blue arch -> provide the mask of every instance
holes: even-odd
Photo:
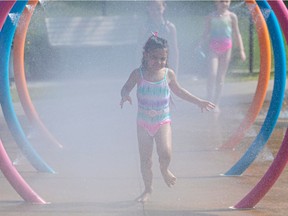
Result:
[[[284,98],[285,91],[286,77],[286,55],[284,45],[284,41],[279,23],[273,11],[269,5],[266,0],[259,0],[261,1],[256,1],[260,8],[263,15],[266,20],[272,43],[274,56],[275,71],[274,84],[272,96],[269,109],[267,115],[259,133],[251,145],[246,152],[242,157],[231,169],[227,171],[224,175],[228,176],[231,175],[241,175],[253,162],[264,147],[270,137],[272,132],[275,127],[280,113]]]
[[[9,61],[11,49],[12,41],[15,33],[17,18],[14,22],[8,17],[0,33],[0,89],[0,99],[1,105],[5,119],[12,134],[17,144],[20,148],[23,153],[37,171],[44,172],[55,173],[40,157],[29,142],[19,122],[14,110],[10,91],[9,80]],[[16,2],[10,12],[19,15],[22,13],[28,1],[21,0]]]

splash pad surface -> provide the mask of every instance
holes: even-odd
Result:
[[[280,144],[284,129],[279,129],[272,133],[272,142],[256,162],[247,171],[242,177],[224,177],[218,176],[245,151],[245,147],[249,142],[249,138],[245,138],[245,143],[238,149],[234,151],[215,151],[214,149],[222,140],[223,136],[235,127],[235,122],[241,121],[241,116],[234,115],[233,119],[227,119],[222,115],[218,116],[219,127],[207,127],[208,122],[213,123],[214,115],[200,113],[198,109],[176,100],[177,108],[173,113],[174,150],[171,168],[178,178],[176,186],[171,189],[166,187],[158,170],[157,160],[154,156],[154,192],[149,203],[144,205],[136,203],[133,199],[140,194],[143,188],[139,171],[138,154],[134,121],[136,112],[136,106],[128,106],[122,111],[118,106],[118,93],[109,87],[112,82],[115,87],[120,87],[124,80],[106,76],[98,79],[102,81],[96,85],[95,81],[77,81],[53,84],[45,88],[57,89],[57,94],[53,99],[41,100],[33,100],[47,127],[52,128],[53,133],[67,144],[61,151],[46,151],[49,145],[37,146],[37,150],[46,158],[50,158],[53,166],[57,170],[57,174],[51,175],[30,172],[30,166],[23,159],[17,167],[23,174],[31,186],[48,201],[53,201],[50,205],[40,206],[33,206],[14,201],[19,200],[11,188],[5,187],[6,181],[1,179],[3,187],[0,191],[5,199],[0,202],[0,209],[9,215],[16,215],[24,211],[32,215],[48,215],[57,212],[58,215],[89,215],[212,215],[242,216],[244,212],[248,215],[279,215],[288,209],[286,184],[288,174],[285,170],[278,181],[265,198],[258,204],[256,208],[245,211],[228,209],[233,205],[254,186],[271,163],[271,156]],[[231,94],[223,95],[228,102],[223,105],[223,112],[230,113],[241,113],[253,96],[252,92],[256,86],[256,82],[248,82],[244,87],[242,83],[235,83],[227,84],[226,88]],[[116,99],[100,105],[97,101],[91,102],[91,94],[84,98],[81,91],[75,92],[73,85],[76,85],[86,92],[99,92],[105,90],[105,96],[99,93],[95,95],[100,101],[107,97]],[[201,84],[196,83],[189,89],[199,95],[205,87]],[[112,114],[105,124],[98,119],[108,111]],[[86,114],[94,113],[87,121],[86,115],[80,115],[84,105]],[[7,149],[11,155],[17,155],[15,147]],[[189,79],[183,79],[182,84],[188,87],[191,83]],[[34,135],[33,143],[42,138]],[[30,84],[30,89],[40,88],[36,85]],[[102,132],[95,137],[95,131]],[[54,102],[60,105],[53,108]],[[77,131],[79,132],[72,134],[68,131]],[[202,132],[210,135],[203,137]],[[122,124],[113,124],[114,120]],[[261,127],[253,127],[256,131]],[[73,97],[70,91],[74,91]]]
[[[113,189],[114,193],[107,193],[103,188],[106,188],[102,181],[101,188],[97,188],[93,183],[89,183],[91,181],[89,180],[91,176],[92,178],[97,179],[98,184],[99,182],[99,175],[104,177],[105,180],[110,180],[105,182],[106,186],[109,185],[109,182],[113,180],[110,179],[118,179],[118,182],[122,181],[129,182],[127,179],[133,179],[135,177],[128,174],[122,170],[129,168],[128,162],[124,168],[120,166],[118,159],[121,158],[125,153],[131,153],[131,151],[126,151],[124,153],[120,147],[123,147],[123,145],[115,146],[115,143],[120,144],[125,143],[125,148],[129,142],[126,141],[127,136],[131,136],[132,127],[128,135],[126,131],[126,136],[123,142],[118,138],[122,137],[121,133],[125,134],[124,131],[119,130],[120,127],[119,125],[115,126],[111,119],[116,120],[116,122],[123,122],[130,118],[124,115],[125,120],[121,119],[123,116],[120,117],[113,114],[118,113],[113,109],[107,109],[108,104],[105,103],[105,106],[103,104],[99,104],[99,99],[105,101],[105,97],[114,98],[113,94],[107,86],[111,83],[111,79],[109,80],[105,79],[100,86],[102,87],[99,89],[95,89],[92,86],[97,85],[100,79],[102,82],[101,77],[97,77],[97,83],[91,82],[91,85],[86,80],[84,85],[80,82],[74,82],[72,88],[70,83],[66,83],[64,85],[66,87],[60,91],[60,95],[58,91],[57,97],[53,97],[53,101],[64,100],[66,103],[61,106],[62,109],[64,108],[64,110],[58,110],[58,107],[53,107],[54,111],[57,111],[56,120],[54,115],[50,116],[44,112],[41,114],[46,117],[46,122],[60,138],[69,142],[68,149],[58,154],[53,154],[53,159],[55,159],[55,166],[61,171],[60,175],[63,179],[66,178],[68,180],[68,178],[64,177],[66,175],[70,176],[69,180],[72,180],[75,176],[78,181],[76,176],[81,176],[81,180],[83,180],[85,186],[84,188],[81,187],[81,181],[77,183],[80,184],[80,187],[77,186],[77,190],[81,188],[85,190],[81,190],[81,192],[85,191],[88,188],[95,188],[95,191],[93,189],[94,199],[93,200],[96,200],[98,204],[98,199],[100,203],[106,203],[107,200],[107,205],[103,205],[102,208],[105,208],[107,211],[105,211],[108,214],[109,210],[105,208],[107,206],[112,207],[108,204],[113,204],[114,199],[116,200],[117,204],[127,207],[126,204],[130,206],[130,201],[119,203],[118,195],[114,192],[120,190],[112,186],[110,189]],[[212,166],[214,167],[214,173],[216,169],[216,165],[220,165],[221,161],[218,163],[217,159],[219,160],[219,155],[216,156],[216,153],[211,153],[210,146],[212,142],[214,146],[215,142],[217,142],[217,139],[215,139],[214,135],[222,133],[219,131],[213,134],[215,128],[209,128],[208,131],[205,127],[201,130],[197,130],[199,134],[202,132],[208,132],[209,135],[212,132],[212,135],[209,137],[209,140],[205,140],[203,137],[198,137],[197,142],[199,142],[196,147],[194,142],[191,143],[191,140],[195,140],[195,137],[191,137],[187,139],[187,134],[184,133],[187,128],[197,128],[200,124],[199,122],[211,122],[216,116],[211,117],[211,115],[204,117],[204,120],[198,119],[199,116],[197,114],[195,115],[196,111],[193,109],[192,121],[196,121],[194,123],[197,123],[197,125],[193,125],[186,124],[184,120],[187,120],[187,113],[185,111],[188,111],[183,107],[184,110],[182,110],[181,105],[177,107],[182,110],[180,116],[177,117],[181,120],[181,116],[186,115],[184,119],[182,119],[180,126],[177,131],[182,132],[181,136],[177,137],[181,144],[175,147],[175,156],[177,160],[177,155],[183,166],[183,161],[186,159],[186,155],[190,157],[187,157],[187,163],[186,166],[189,165],[189,169],[193,170],[192,173],[186,170],[186,172],[183,172],[184,169],[179,166],[177,167],[177,161],[174,166],[180,171],[179,182],[185,182],[185,184],[191,184],[193,181],[191,181],[193,178],[198,178],[201,179],[202,177],[198,177],[203,175],[205,179],[213,178],[213,173],[212,176],[206,176],[208,168],[205,169],[206,163],[201,164],[203,167],[196,164],[195,161],[188,160],[192,158],[197,160],[196,161],[202,161],[206,159],[197,153],[197,155],[190,155],[193,152],[209,152],[211,154],[205,155],[206,158],[210,158],[212,162],[214,159],[217,163]],[[140,213],[144,214],[145,209],[146,210],[146,214],[161,215],[164,210],[164,215],[166,210],[166,215],[174,212],[174,216],[177,212],[183,215],[184,212],[191,214],[193,211],[194,213],[209,211],[209,210],[196,210],[199,209],[199,206],[202,206],[203,200],[194,203],[198,206],[191,210],[190,209],[193,205],[191,204],[191,194],[199,195],[200,200],[205,197],[206,201],[209,201],[210,207],[217,203],[219,204],[219,200],[222,204],[226,202],[221,199],[212,201],[206,195],[208,195],[205,193],[202,194],[203,191],[197,193],[197,191],[194,190],[189,193],[189,200],[184,197],[182,195],[185,194],[181,189],[185,189],[185,187],[181,188],[181,186],[178,189],[181,191],[181,196],[176,196],[177,200],[169,199],[168,201],[167,198],[160,199],[163,197],[161,195],[143,207],[148,207],[141,210],[144,210],[143,212]],[[95,95],[92,94],[86,97],[85,92],[103,92],[103,89],[105,90],[105,96],[96,94],[98,103],[94,103],[95,101],[91,100]],[[61,164],[61,162],[63,163],[63,160],[67,159],[69,162],[76,158],[78,159],[79,164],[75,163],[73,167],[65,167],[65,165]],[[93,197],[89,195],[89,193],[79,197],[82,200],[82,203],[86,200],[93,203],[96,201],[89,201]],[[223,209],[217,209],[219,205],[212,210],[210,212],[215,210],[217,212],[227,212],[230,216],[232,213],[228,211],[225,206]],[[107,121],[102,122],[98,120],[104,117],[103,116],[107,115],[107,112],[113,113],[112,116],[109,115],[109,119],[106,119]],[[156,176],[155,185],[159,188],[162,194],[162,186],[161,185],[158,187],[158,181],[162,181],[158,174],[158,176]],[[112,175],[107,173],[107,170],[112,171],[111,166],[114,167],[117,164],[118,169]],[[107,160],[107,156],[105,158],[104,155],[108,155],[111,154],[111,149],[113,149],[113,158],[108,157],[108,164],[103,164],[104,160]],[[81,94],[73,89],[74,86],[80,87],[81,90],[87,89]],[[46,107],[51,107],[51,104],[47,104],[44,107],[41,106],[41,103],[38,104],[38,108],[43,109],[45,111]],[[74,196],[72,194],[68,199],[71,203],[74,199],[77,200],[74,193]],[[47,158],[51,158],[48,152],[41,150],[41,147],[37,147],[47,155]],[[215,187],[212,187],[213,184],[209,185],[209,187],[205,186],[211,190],[215,189]],[[131,142],[132,145],[128,147],[135,148],[135,141]],[[227,195],[227,190],[225,190],[225,197],[233,197],[229,194]],[[72,135],[71,131],[77,131],[77,136]],[[205,145],[202,145],[203,149],[199,148],[199,143],[205,143]],[[114,78],[113,80],[113,84],[117,84],[118,80]],[[271,159],[271,155],[269,157],[264,157],[264,161]],[[197,182],[194,185],[188,185],[188,188],[194,188]],[[186,125],[184,130],[178,130],[181,129],[181,125]],[[85,114],[88,115],[83,118],[83,105]],[[165,200],[166,202],[163,205],[159,200]],[[79,143],[85,143],[80,146],[84,148],[79,149]],[[131,158],[127,157],[126,160],[131,162]],[[103,146],[99,146],[99,143],[107,144]],[[61,162],[56,157],[61,156]],[[74,101],[79,98],[80,103]],[[53,200],[56,200],[57,203],[57,198],[53,196]],[[95,131],[96,131],[101,133],[95,135]],[[203,187],[203,182],[200,183],[201,188]],[[170,209],[165,205],[169,203]],[[114,107],[114,103],[110,104],[111,107]],[[91,153],[97,152],[96,155],[92,155]],[[71,97],[71,92],[77,94],[73,94],[73,97]],[[70,102],[70,106],[67,106],[67,102]],[[186,179],[189,179],[188,183],[186,181],[182,181]],[[95,196],[95,192],[101,196]],[[64,86],[60,85],[59,90]],[[176,122],[175,126],[177,127],[177,120],[174,121]],[[221,183],[217,180],[214,183]],[[158,207],[166,206],[163,209]],[[103,132],[109,128],[108,132]],[[115,155],[121,154],[115,158]],[[100,164],[100,167],[94,165]],[[221,115],[220,115],[220,121],[218,123],[221,122]],[[198,173],[197,177],[193,176]],[[90,111],[88,107],[92,107]],[[123,115],[123,112],[118,115]],[[229,161],[229,156],[226,162]],[[256,175],[254,172],[253,175],[255,177]],[[124,176],[119,179],[119,176]],[[137,162],[133,161],[135,165]],[[123,199],[119,196],[121,201]],[[180,211],[178,207],[181,206]],[[96,174],[93,173],[94,169]],[[115,95],[115,98],[119,97]],[[111,137],[111,133],[114,135]],[[186,145],[188,142],[190,145]],[[83,167],[88,170],[84,170]],[[139,177],[136,177],[138,179],[141,182],[141,180],[138,179]],[[135,206],[133,205],[133,211]],[[65,93],[70,93],[70,95]],[[133,110],[128,110],[133,112]],[[126,128],[121,128],[122,130]],[[70,153],[65,155],[65,153]],[[221,159],[224,158],[220,156]],[[93,170],[91,175],[91,170]],[[109,194],[106,196],[104,194]],[[89,207],[89,205],[84,205]],[[118,86],[121,87],[121,84]],[[131,112],[128,113],[131,115]],[[183,145],[183,142],[186,143]],[[123,163],[123,160],[120,160]],[[120,169],[122,172],[119,172]],[[228,187],[230,184],[227,184]],[[78,209],[78,212],[81,207]],[[119,209],[116,211],[119,212]],[[135,212],[132,214],[135,215]],[[78,117],[78,115],[82,117]],[[237,115],[233,117],[237,117]],[[113,161],[117,163],[113,163]],[[77,192],[72,190],[73,192]]]

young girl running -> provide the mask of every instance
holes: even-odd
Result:
[[[207,42],[209,48],[208,55],[208,60],[209,74],[207,82],[207,92],[208,100],[210,100],[216,104],[216,107],[215,111],[220,111],[219,106],[220,99],[222,90],[224,83],[226,73],[231,59],[232,45],[232,38],[234,37],[240,52],[240,56],[243,61],[247,58],[246,57],[241,35],[239,30],[238,21],[237,15],[229,10],[231,0],[215,0],[216,7],[216,11],[211,13],[208,17],[205,30],[202,38],[207,39],[202,42]]]
[[[172,144],[169,106],[170,104],[170,90],[179,97],[200,107],[202,111],[205,110],[209,111],[215,107],[214,104],[192,95],[178,84],[173,70],[167,68],[168,49],[168,45],[166,40],[154,35],[149,38],[144,47],[143,57],[141,66],[133,71],[124,85],[121,91],[121,101],[120,103],[121,109],[126,101],[132,104],[131,96],[128,96],[137,83],[138,112],[137,119],[137,131],[140,159],[141,171],[145,188],[143,192],[136,201],[143,202],[147,201],[152,191],[152,180],[153,176],[152,169],[152,158],[153,144],[155,140],[157,152],[159,157],[160,169],[164,180],[169,187],[173,186],[176,182],[176,178],[169,169],[169,165],[171,160]]]

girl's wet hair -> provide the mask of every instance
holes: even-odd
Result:
[[[167,53],[168,51],[168,44],[167,40],[162,38],[158,37],[158,35],[153,33],[153,35],[148,39],[143,48],[144,52],[149,52],[156,49],[167,49]],[[146,64],[145,59],[143,54],[142,63],[142,67],[146,68]],[[168,63],[167,62],[166,67],[168,67]]]
[[[161,38],[154,34],[147,40],[147,41],[143,48],[144,50],[144,52],[148,52],[155,49],[167,49],[168,51],[168,43],[166,39]]]

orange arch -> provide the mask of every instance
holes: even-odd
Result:
[[[34,10],[39,0],[30,0],[28,4],[30,7],[26,7],[19,21],[21,24],[17,29],[15,34],[14,43],[13,53],[14,59],[14,77],[17,90],[19,97],[25,113],[32,124],[40,130],[45,136],[48,140],[59,147],[63,147],[53,136],[45,126],[41,120],[36,110],[35,109],[30,97],[28,89],[25,75],[24,62],[24,53],[25,41],[29,24]]]
[[[269,83],[271,66],[271,52],[270,39],[268,30],[266,22],[264,18],[261,14],[260,8],[256,5],[254,0],[246,0],[246,3],[251,13],[257,31],[260,50],[260,70],[259,75],[258,82],[255,95],[251,104],[244,119],[240,125],[237,129],[229,138],[219,149],[230,149],[234,148],[241,142],[245,135],[245,133],[251,126],[254,122],[260,111],[263,105],[268,87]]]

